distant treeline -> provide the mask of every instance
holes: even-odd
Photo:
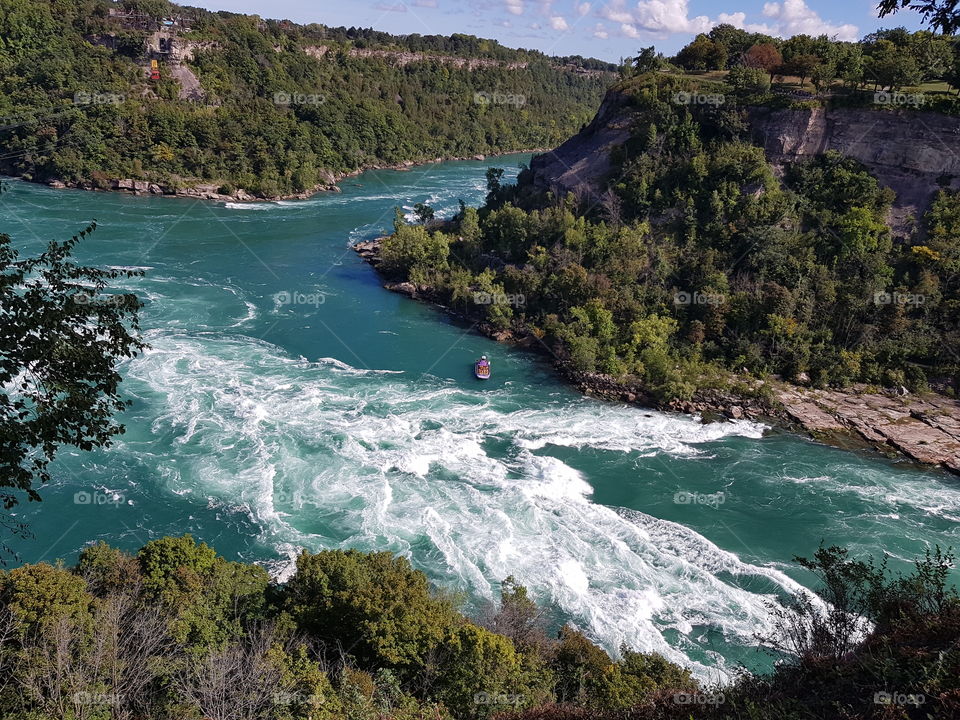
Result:
[[[56,180],[104,188],[115,178],[144,179],[172,188],[203,183],[269,196],[299,192],[329,181],[329,174],[370,166],[555,146],[589,120],[613,76],[573,72],[559,68],[570,58],[548,58],[539,53],[509,50],[492,41],[459,35],[448,38],[385,35],[371,31],[339,30],[173,6],[161,0],[126,3],[128,9],[158,20],[168,16],[184,19],[173,46],[194,43],[186,67],[201,84],[192,100],[180,99],[182,83],[162,57],[159,82],[147,80],[146,30],[108,14],[119,6],[105,0],[9,0],[0,18],[0,170],[40,181]],[[390,58],[351,56],[348,51],[362,46],[405,51],[426,51],[499,61],[470,71],[436,59],[401,66]],[[319,58],[304,51],[321,44],[328,50]],[[506,62],[527,63],[524,69],[508,68]]]
[[[802,82],[810,78],[818,89],[825,89],[837,81],[854,88],[866,85],[894,89],[935,81],[945,81],[955,88],[960,88],[960,46],[953,37],[925,30],[911,32],[903,27],[879,30],[856,42],[838,41],[823,35],[817,37],[801,34],[784,39],[747,31],[722,23],[706,34],[699,34],[672,59],[673,63],[688,71],[726,70],[741,67],[764,70],[773,77],[795,76]]]

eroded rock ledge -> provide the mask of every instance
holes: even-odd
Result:
[[[960,402],[944,396],[931,393],[916,396],[869,392],[860,387],[842,391],[798,388],[784,385],[776,388],[777,397],[789,417],[816,437],[828,439],[838,433],[852,433],[879,448],[893,448],[924,464],[939,465],[960,475]]]

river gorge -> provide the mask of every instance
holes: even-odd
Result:
[[[959,544],[960,492],[955,476],[900,461],[832,448],[747,420],[704,424],[697,418],[587,399],[561,382],[543,359],[472,333],[435,309],[387,291],[374,270],[351,250],[352,243],[376,237],[391,225],[394,207],[427,201],[442,217],[483,200],[487,164],[514,168],[529,155],[492,160],[449,162],[396,171],[370,171],[341,183],[342,192],[297,201],[234,203],[52,189],[13,180],[0,200],[2,226],[26,252],[68,237],[96,218],[100,228],[77,249],[81,263],[139,268],[146,274],[125,286],[145,302],[142,319],[149,350],[123,367],[127,433],[107,452],[64,452],[39,504],[23,504],[15,511],[36,536],[14,544],[23,562],[70,560],[93,538],[133,551],[154,537],[191,533],[231,559],[263,562],[278,579],[288,576],[298,549],[354,548],[402,553],[441,587],[461,593],[472,610],[497,597],[498,581],[511,574],[561,620],[571,621],[614,653],[622,642],[691,666],[702,680],[724,679],[739,664],[764,667],[770,660],[756,651],[756,635],[772,630],[771,602],[813,581],[791,559],[812,554],[821,542],[849,547],[856,555],[888,556],[898,569],[931,546]],[[470,363],[482,353],[493,359],[493,379],[478,384]]]

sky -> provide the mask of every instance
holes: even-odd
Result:
[[[552,55],[583,55],[615,62],[635,54],[639,48],[653,45],[669,56],[697,35],[720,23],[729,23],[748,30],[786,37],[800,33],[829,36],[852,41],[881,27],[905,26],[911,29],[919,29],[918,15],[908,10],[881,20],[876,15],[876,0],[659,0],[312,0],[191,0],[205,8],[261,15],[265,18],[287,19],[302,23],[317,22],[332,26],[371,27],[396,34],[418,33],[447,35],[457,32],[497,39],[506,46],[538,49]]]

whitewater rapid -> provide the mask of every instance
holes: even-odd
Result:
[[[151,428],[154,436],[179,446],[176,454],[161,470],[167,490],[247,511],[262,530],[264,541],[287,549],[291,563],[277,573],[285,578],[299,549],[352,548],[396,551],[448,587],[493,601],[501,580],[510,575],[614,652],[622,643],[690,665],[692,656],[711,656],[703,638],[715,631],[728,642],[749,647],[757,633],[772,630],[769,603],[800,586],[779,570],[744,563],[688,528],[636,511],[619,511],[591,502],[591,486],[577,469],[541,450],[557,447],[688,457],[704,455],[701,445],[733,435],[760,439],[764,427],[750,422],[704,424],[693,418],[606,404],[585,398],[513,408],[507,390],[467,390],[445,379],[354,368],[340,361],[293,359],[265,341],[164,332],[149,335],[150,350],[127,368],[128,382],[157,409]],[[694,661],[698,675],[715,679],[723,659],[714,655],[713,669]],[[650,493],[665,492],[660,482]]]

